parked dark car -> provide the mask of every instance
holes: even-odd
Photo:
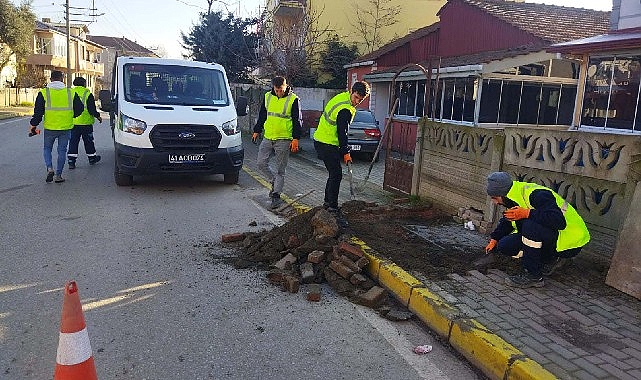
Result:
[[[371,160],[379,144],[381,137],[381,133],[379,129],[379,124],[374,115],[370,110],[361,109],[357,109],[353,120],[349,127],[348,134],[348,145],[350,146],[352,155],[363,155],[366,159]]]

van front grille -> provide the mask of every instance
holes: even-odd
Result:
[[[180,151],[211,152],[217,150],[222,137],[220,133],[216,127],[212,125],[169,124],[168,124],[159,124],[154,127],[150,133],[150,140],[155,150],[160,152],[169,151]]]

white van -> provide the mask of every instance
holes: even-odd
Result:
[[[223,174],[225,183],[237,183],[240,170],[243,164],[244,154],[237,117],[246,115],[247,99],[240,96],[235,107],[225,71],[221,65],[194,61],[141,57],[118,57],[113,69],[111,90],[101,90],[99,96],[102,110],[110,112],[115,151],[114,177],[117,185],[126,186],[133,184],[133,177],[137,175],[175,173]]]

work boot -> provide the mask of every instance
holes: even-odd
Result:
[[[90,156],[89,159],[89,163],[90,165],[94,165],[95,164],[101,160],[101,156],[100,155],[96,155],[94,156]]]
[[[514,287],[522,288],[539,287],[544,287],[545,283],[541,275],[533,275],[526,271],[524,271],[518,275],[510,276],[505,279],[506,285]]]
[[[542,274],[545,276],[549,276],[555,272],[556,271],[564,267],[569,263],[570,259],[568,258],[555,257],[551,262],[543,264]]]
[[[349,224],[347,220],[343,215],[340,210],[340,209],[332,207],[326,207],[327,211],[335,217],[337,223],[340,228],[346,228],[350,225]]]
[[[69,169],[74,169],[76,168],[75,161],[70,159],[69,161],[68,159],[68,165]]]
[[[53,169],[51,168],[49,168],[47,172],[46,181],[48,183],[52,182],[55,174]]]
[[[53,181],[56,183],[61,183],[65,181],[65,179],[60,175],[56,175],[53,177]]]
[[[283,201],[280,197],[280,194],[276,193],[273,193],[273,195],[271,198],[271,209],[276,209],[283,205]]]

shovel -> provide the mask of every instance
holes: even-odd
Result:
[[[352,162],[350,161],[347,162],[348,170],[348,174],[350,190],[350,198],[351,200],[355,200],[355,192],[353,183],[353,179]]]

